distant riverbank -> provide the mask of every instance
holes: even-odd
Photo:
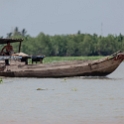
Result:
[[[45,57],[43,61],[43,63],[47,63],[56,62],[60,62],[69,61],[82,60],[96,60],[101,58],[104,56],[67,56],[65,57],[56,56],[52,57]]]

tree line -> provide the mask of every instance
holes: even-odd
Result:
[[[13,32],[7,33],[6,39],[7,38],[21,38],[25,40],[23,41],[21,51],[28,54],[37,55],[56,56],[88,56],[105,55],[109,55],[119,50],[120,50],[124,51],[124,35],[121,34],[121,33],[118,35],[114,35],[110,34],[107,36],[99,36],[96,34],[90,35],[92,34],[84,34],[79,31],[75,34],[60,35],[56,35],[52,36],[45,34],[42,32],[41,32],[35,37],[33,37],[27,34],[27,32],[24,28],[22,31],[19,31],[18,27],[16,27]],[[18,44],[16,43],[14,44],[12,44],[16,52],[18,49]],[[3,38],[2,36],[1,38]]]

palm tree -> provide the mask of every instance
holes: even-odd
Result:
[[[11,38],[12,34],[12,32],[8,33],[7,34],[7,38]]]
[[[23,35],[21,36],[26,36],[27,31],[24,29],[23,29],[21,33]]]
[[[20,35],[21,34],[18,29],[18,27],[15,27],[13,34],[14,35]]]

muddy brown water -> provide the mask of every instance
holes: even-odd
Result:
[[[64,124],[120,124],[124,124],[124,62],[114,72],[106,77],[84,77],[62,78],[32,78],[3,78],[3,83],[0,84],[0,120],[1,124]]]

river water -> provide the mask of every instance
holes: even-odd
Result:
[[[106,77],[84,77],[62,78],[56,78],[58,79],[52,78],[3,78],[3,83],[0,84],[0,124],[124,124],[124,63],[122,63],[114,72]]]

